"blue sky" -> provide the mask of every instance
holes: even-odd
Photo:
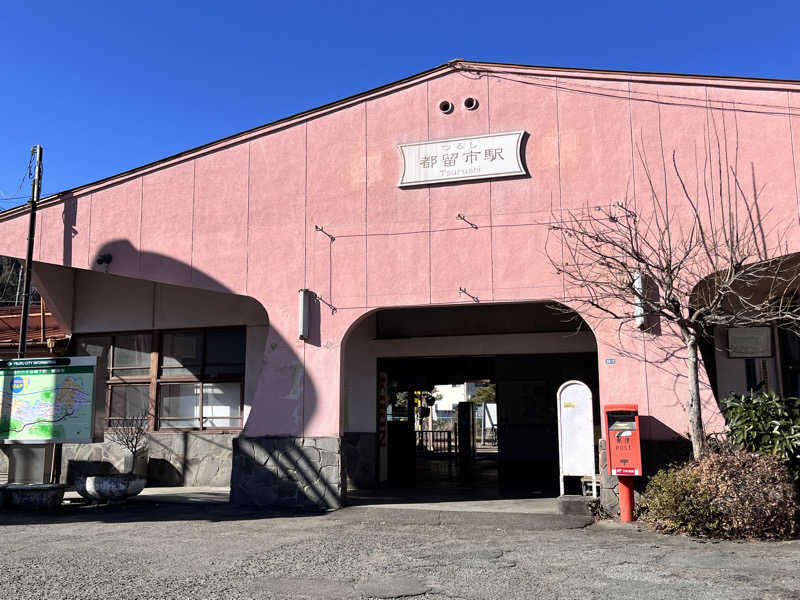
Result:
[[[17,192],[33,144],[42,144],[45,153],[44,194],[68,189],[433,67],[454,58],[541,65],[800,79],[800,2],[568,2],[440,0],[389,2],[208,2],[204,1],[44,2],[5,2],[0,9],[0,78],[5,92],[0,96],[0,197],[29,194],[29,183]],[[0,199],[0,209],[23,203],[25,199]]]

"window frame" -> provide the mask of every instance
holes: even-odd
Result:
[[[149,408],[150,416],[148,428],[149,433],[176,433],[192,431],[200,431],[208,433],[228,433],[241,431],[244,426],[244,398],[246,371],[247,326],[199,327],[152,330],[137,330],[96,333],[82,333],[75,336],[76,340],[92,337],[106,337],[110,338],[105,376],[105,430],[112,430],[116,428],[108,423],[112,422],[111,409],[112,391],[115,386],[130,385],[149,385]],[[164,333],[202,332],[202,353],[199,374],[163,375],[163,343]],[[198,427],[161,428],[161,421],[178,420],[187,420],[183,417],[161,418],[161,387],[168,384],[200,384]],[[225,331],[242,332],[242,339],[245,349],[239,374],[231,375],[206,375],[207,343],[208,331]],[[239,383],[239,417],[217,417],[238,420],[240,424],[227,427],[205,427],[203,412],[204,400],[203,385],[220,383]],[[127,367],[114,367],[115,342],[117,337],[128,335],[151,335],[149,375],[119,376],[120,371],[145,369],[143,366]]]
[[[244,380],[232,380],[228,378],[224,380],[202,381],[198,380],[184,381],[175,381],[172,377],[169,380],[161,381],[158,390],[158,412],[155,416],[158,426],[158,430],[165,432],[198,431],[214,432],[233,431],[239,431],[243,428],[244,410]],[[241,424],[237,427],[204,427],[203,423],[206,418],[203,411],[204,403],[204,395],[203,386],[216,384],[218,383],[239,383],[240,396],[239,411],[240,417],[217,417],[220,418],[227,418],[231,420],[238,419]],[[166,385],[179,385],[182,384],[192,384],[200,386],[199,403],[199,417],[173,417],[165,418],[160,415],[161,404],[161,386]],[[198,419],[201,427],[177,427],[161,428],[161,421],[183,421],[191,419]]]

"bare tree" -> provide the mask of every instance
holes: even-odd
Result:
[[[109,441],[118,445],[129,452],[131,456],[130,467],[128,473],[130,475],[134,473],[137,456],[143,452],[147,445],[147,433],[149,421],[149,412],[145,410],[130,417],[115,419],[114,427],[107,430],[105,434]]]
[[[800,321],[800,308],[797,302],[799,260],[788,253],[780,226],[768,228],[768,216],[759,209],[759,189],[752,164],[743,182],[735,166],[725,167],[708,152],[701,171],[699,165],[694,191],[681,174],[674,150],[669,164],[662,149],[663,173],[652,173],[641,150],[638,155],[648,182],[647,194],[626,197],[616,204],[553,215],[550,228],[560,232],[558,252],[548,246],[550,262],[564,278],[567,304],[593,318],[619,320],[621,333],[624,323],[631,323],[655,336],[673,336],[686,351],[689,431],[695,458],[703,453],[705,438],[701,413],[698,351],[700,338],[711,335],[713,326],[742,327],[765,325],[792,328]],[[673,181],[676,199],[669,196],[667,179],[674,172]]]

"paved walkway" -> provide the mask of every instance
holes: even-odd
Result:
[[[229,503],[229,487],[145,487],[140,494],[130,499],[130,503],[172,503],[185,504],[202,503],[225,504]],[[83,498],[76,491],[67,491],[64,498],[66,502],[82,502]]]
[[[681,537],[670,537],[619,524],[586,525],[571,518],[548,514],[461,512],[367,507],[352,507],[322,515],[294,515],[237,509],[218,501],[196,501],[188,503],[152,502],[160,496],[152,493],[122,507],[67,504],[52,513],[0,512],[0,597],[16,600],[114,598],[264,600],[295,599],[354,600],[405,598],[432,600],[598,599],[622,596],[629,599],[736,600],[800,598],[800,542],[762,543],[713,543]]]
[[[375,495],[370,502],[370,496],[360,497],[358,504],[360,508],[402,510],[416,510],[460,512],[504,513],[554,515],[558,514],[558,502],[556,498],[488,499],[447,500],[397,501],[397,496],[385,496]],[[138,495],[130,499],[130,503],[170,503],[187,504],[202,503],[227,504],[229,500],[229,487],[147,487]],[[65,495],[65,502],[83,502],[82,498],[77,492],[69,491]]]
[[[558,500],[554,498],[528,498],[526,499],[508,499],[474,500],[416,502],[382,503],[360,503],[359,507],[366,508],[396,509],[411,510],[428,510],[454,512],[509,513],[522,514],[547,514],[554,515],[558,514]]]

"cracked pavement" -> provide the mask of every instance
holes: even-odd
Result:
[[[142,503],[119,507],[66,506],[55,514],[0,512],[0,598],[43,598],[165,598],[219,598],[355,600],[377,598],[462,599],[559,599],[608,598],[624,590],[626,598],[744,599],[800,597],[800,542],[712,542],[682,537],[670,537],[611,522],[590,525],[581,517],[484,513],[465,513],[354,507],[322,515],[294,515],[237,510],[226,505],[199,503],[192,505]]]

